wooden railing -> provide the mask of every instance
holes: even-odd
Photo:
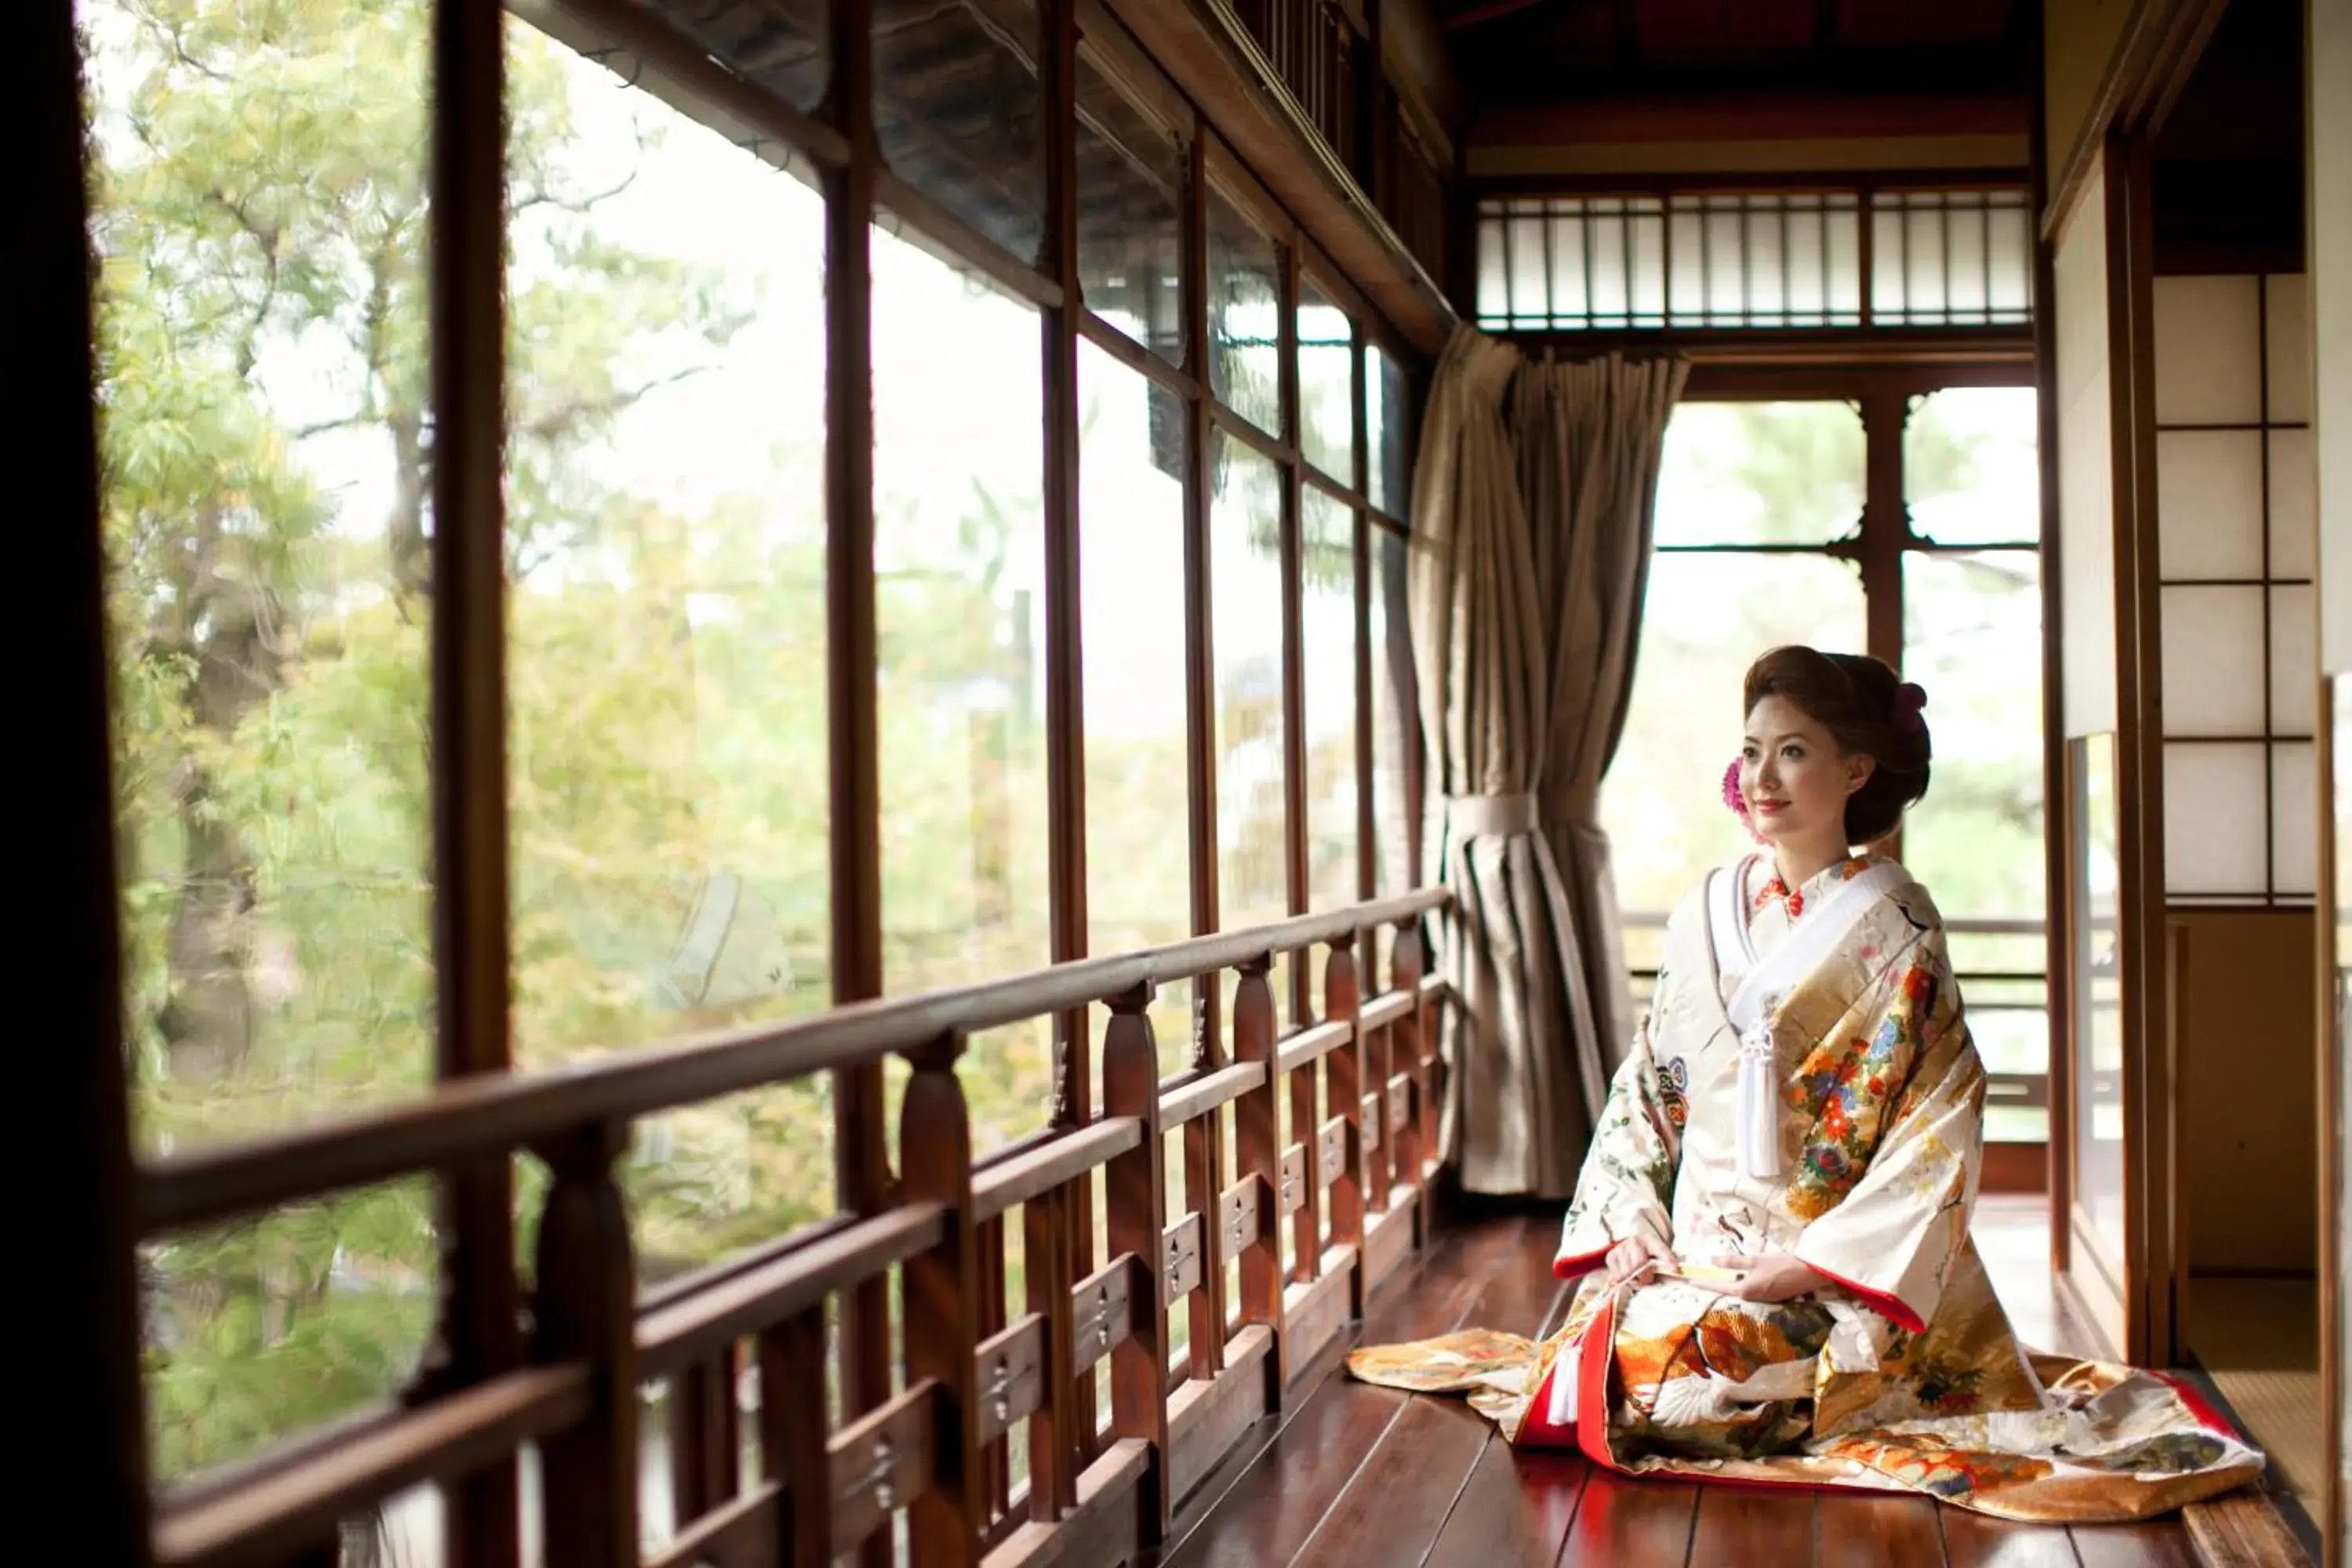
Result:
[[[848,1552],[887,1563],[894,1517],[902,1514],[915,1563],[1121,1563],[1162,1535],[1174,1506],[1343,1330],[1361,1298],[1417,1246],[1436,1148],[1438,983],[1426,974],[1421,921],[1444,896],[1431,890],[974,986],[625,1053],[570,1070],[456,1082],[407,1105],[255,1142],[151,1161],[138,1177],[140,1231],[147,1238],[373,1182],[538,1152],[552,1173],[539,1222],[529,1364],[468,1385],[421,1388],[410,1398],[162,1498],[153,1555],[169,1564],[332,1564],[338,1522],[418,1483],[457,1484],[538,1447],[545,1562],[552,1568],[822,1563]],[[804,1227],[639,1299],[627,1213],[613,1170],[637,1118],[747,1089],[873,1063],[895,1053],[909,1064],[890,1205]],[[1100,1005],[1110,1009],[1100,1048],[1100,1117],[1046,1132],[975,1166],[958,1058],[971,1032]],[[1230,1004],[1192,1070],[1162,1081],[1148,1008],[1159,986],[1194,979],[1221,989],[1231,973]],[[650,1553],[639,1544],[640,1388],[667,1383],[676,1536]],[[842,1341],[889,1340],[884,1282],[898,1271],[899,1393],[868,1409],[850,1406]],[[1269,976],[1277,956],[1327,950],[1320,1018],[1281,1036]],[[739,1373],[755,1378],[756,1478],[743,1475]],[[1017,1209],[1025,1311],[1007,1321],[1008,1232]],[[1168,1223],[1166,1140],[1181,1137],[1181,1217]],[[1392,930],[1388,985],[1366,996],[1381,930]],[[1013,1429],[1025,1421],[1026,1485],[1011,1485]],[[1170,1323],[1183,1314],[1187,1355],[1171,1367]],[[1109,1418],[1097,1422],[1095,1380],[1108,1363]],[[1102,1172],[1102,1247],[1089,1213]],[[844,1419],[829,1420],[827,1389],[843,1390]]]

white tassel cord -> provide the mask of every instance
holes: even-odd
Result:
[[[1742,1173],[1750,1179],[1775,1179],[1781,1174],[1778,1057],[1772,1020],[1781,997],[1766,997],[1759,1021],[1741,1036],[1738,1080],[1738,1141]]]

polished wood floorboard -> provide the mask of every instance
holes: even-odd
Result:
[[[1301,1380],[1283,1415],[1271,1418],[1180,1509],[1164,1568],[1442,1567],[1526,1563],[1546,1568],[1815,1564],[1847,1568],[2157,1568],[2201,1561],[2179,1520],[2116,1527],[2028,1527],[1973,1515],[1919,1498],[1748,1488],[1628,1479],[1596,1470],[1574,1456],[1515,1454],[1461,1401],[1408,1396],[1348,1380],[1333,1358]],[[1530,1330],[1556,1323],[1566,1299],[1549,1273],[1557,1222],[1531,1215],[1484,1219],[1450,1231],[1374,1296],[1354,1336],[1361,1343],[1419,1338],[1473,1325]],[[2050,1289],[2044,1211],[2039,1199],[1989,1198],[1979,1214],[1979,1246],[2021,1336],[2038,1346],[2085,1354],[2096,1349]]]

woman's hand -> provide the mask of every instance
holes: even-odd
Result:
[[[1674,1258],[1670,1248],[1643,1234],[1618,1243],[1605,1254],[1606,1284],[1612,1288],[1638,1276],[1656,1263],[1673,1264]]]
[[[1741,1278],[1726,1292],[1748,1300],[1769,1303],[1781,1302],[1829,1289],[1832,1283],[1827,1278],[1790,1254],[1775,1252],[1751,1256],[1720,1255],[1712,1259],[1716,1265],[1737,1272]]]

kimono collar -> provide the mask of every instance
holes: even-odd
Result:
[[[1880,857],[1865,854],[1836,862],[1810,877],[1794,891],[1788,889],[1768,855],[1755,858],[1765,878],[1751,897],[1749,910],[1751,915],[1775,898],[1782,901],[1791,921],[1801,918],[1808,907],[1817,907],[1834,887],[1851,879],[1884,859]]]

